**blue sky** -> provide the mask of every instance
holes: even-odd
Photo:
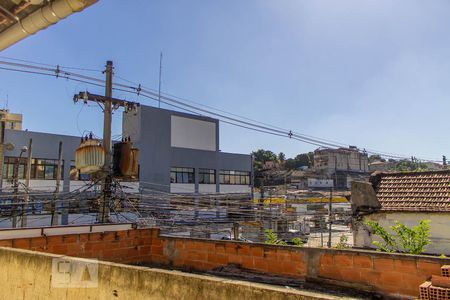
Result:
[[[424,1],[406,0],[344,0],[340,1],[298,0],[143,1],[100,0],[97,4],[1,52],[0,56],[4,56],[69,66],[102,69],[106,60],[114,60],[116,75],[153,88],[158,88],[159,52],[164,51],[162,91],[231,112],[306,134],[387,152],[439,159],[443,153],[450,157],[449,121],[450,101],[450,2],[443,0]],[[102,134],[102,113],[96,106],[84,107],[71,101],[73,93],[87,89],[92,92],[103,93],[100,89],[60,79],[17,74],[0,70],[0,105],[4,105],[7,94],[10,110],[24,113],[24,127],[30,130],[76,135],[86,130]],[[262,147],[291,155],[312,150],[316,147],[295,141],[245,130],[222,124],[221,147],[223,151],[246,153]],[[116,92],[115,96],[139,101],[144,104],[156,105],[146,99]],[[121,132],[121,119],[118,113],[114,119],[114,135]],[[92,76],[103,77],[99,72],[84,72]]]

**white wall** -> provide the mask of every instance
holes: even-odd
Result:
[[[251,193],[251,187],[247,185],[220,185],[220,193]]]
[[[32,179],[30,182],[30,189],[35,191],[50,192],[54,192],[56,187],[56,180],[43,180]],[[124,191],[130,193],[139,193],[139,182],[121,182],[122,187]],[[90,182],[80,181],[70,181],[70,192],[80,189],[84,189]],[[11,183],[6,180],[3,180],[3,188],[12,188]],[[61,179],[60,184],[60,192],[63,192],[63,182]],[[23,185],[19,183],[19,191],[23,193]],[[98,190],[102,187],[98,183],[93,190],[97,189]],[[19,180],[19,182],[25,184],[25,180]]]
[[[172,115],[171,118],[171,146],[174,147],[186,148],[202,150],[216,151],[216,123],[176,116]]]
[[[195,184],[189,184],[175,183],[171,183],[170,186],[170,192],[173,193],[195,193]]]
[[[206,194],[216,193],[216,184],[199,184],[199,193],[208,193]]]
[[[308,187],[315,187],[319,188],[319,187],[323,188],[328,187],[333,187],[334,183],[333,180],[329,179],[324,179],[308,178]]]
[[[418,225],[420,221],[425,219],[430,220],[431,234],[431,244],[426,247],[426,253],[437,254],[444,254],[450,257],[450,213],[428,213],[424,212],[414,213],[406,213],[395,212],[391,213],[378,213],[369,215],[364,217],[364,221],[371,220],[378,222],[382,227],[387,229],[390,226],[395,225],[395,221],[399,221],[409,227]],[[376,248],[372,243],[373,240],[381,240],[376,236],[369,234],[362,222],[358,222],[354,229],[354,242],[356,247],[371,247]],[[387,230],[391,233],[393,231]]]

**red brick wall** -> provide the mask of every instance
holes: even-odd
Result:
[[[320,281],[378,292],[385,295],[418,297],[419,285],[429,278],[434,274],[440,274],[441,265],[450,264],[450,259],[445,259],[434,257],[384,253],[372,251],[327,249],[315,248],[278,246],[227,241],[219,241],[183,238],[162,237],[158,238],[159,234],[155,231],[152,238],[152,242],[150,262],[159,264],[168,265],[184,269],[208,270],[230,264],[239,264],[243,267],[248,269],[302,279]]]
[[[134,230],[98,233],[88,233],[64,235],[52,236],[45,236],[29,238],[23,238],[4,240],[0,240],[0,246],[7,247],[11,247],[72,256],[88,258],[95,258],[107,261],[126,263],[134,263],[146,261],[150,260],[151,234],[153,229],[146,229]]]
[[[330,250],[330,253],[324,253],[321,259],[319,276],[339,281],[343,281],[356,284],[362,284],[373,287],[375,290],[380,291],[385,294],[404,295],[417,297],[419,292],[419,285],[430,278],[434,274],[439,274],[441,265],[449,261],[435,258],[415,256],[365,252],[347,251],[347,253],[339,252],[332,253]]]
[[[389,295],[417,297],[420,284],[434,275],[440,274],[441,265],[450,264],[450,260],[434,257],[382,253],[371,251],[326,249],[316,248],[278,246],[227,241],[220,241],[185,238],[160,237],[158,229],[134,229],[125,231],[66,235],[8,240],[0,240],[0,246],[6,246],[80,257],[93,258],[115,262],[128,263],[146,262],[189,270],[205,271],[230,264],[238,264],[248,269],[301,279],[325,281],[336,284],[371,290]]]

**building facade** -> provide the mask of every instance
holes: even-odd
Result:
[[[124,113],[123,122],[123,137],[129,137],[140,152],[139,169],[139,181],[126,184],[136,193],[139,189],[143,192],[154,190],[181,194],[202,193],[250,193],[252,184],[252,161],[250,155],[224,153],[219,150],[219,120],[145,106],[141,106],[136,113]],[[27,161],[27,154],[24,149],[32,138],[32,156],[30,189],[46,191],[54,191],[56,184],[56,176],[59,142],[63,144],[62,178],[61,187],[64,192],[73,191],[85,185],[89,178],[86,174],[79,174],[75,166],[75,152],[81,141],[80,137],[28,131],[5,129],[3,153],[2,184],[5,188],[11,187],[13,178],[17,175],[20,182],[25,180]],[[15,169],[17,163],[17,174]]]
[[[219,148],[219,120],[211,118],[146,106],[140,106],[136,113],[123,113],[123,135],[130,138],[134,145],[140,152],[140,188],[175,193],[250,193],[252,184],[252,160],[251,155],[246,155],[221,152]]]
[[[30,180],[30,188],[34,190],[47,191],[54,191],[56,184],[56,176],[58,161],[58,156],[59,144],[61,141],[63,146],[62,157],[62,181],[61,183],[62,191],[67,192],[72,191],[86,184],[80,177],[75,168],[75,152],[80,144],[80,137],[38,132],[5,129],[3,156],[2,181],[2,186],[5,188],[11,187],[13,178],[17,176],[20,182],[24,182],[26,173],[28,149],[23,151],[24,147],[28,147],[30,139],[32,139],[32,158]],[[17,173],[15,175],[15,166],[18,162]]]
[[[450,170],[443,171],[380,173],[372,175],[370,183],[355,182],[352,187],[352,195],[351,199],[354,218],[354,243],[355,247],[374,248],[373,241],[380,241],[379,237],[372,234],[370,229],[366,224],[366,220],[377,221],[381,226],[393,234],[389,227],[396,225],[397,220],[409,227],[417,226],[421,220],[430,220],[430,244],[426,248],[426,253],[450,255]]]
[[[18,130],[22,130],[22,114],[10,113],[8,109],[0,109],[0,117],[2,122],[4,122],[5,128],[8,129]]]
[[[317,174],[323,177],[331,179],[334,181],[334,187],[339,188],[350,188],[352,180],[361,179],[361,176],[363,176],[369,172],[368,159],[368,154],[364,151],[360,151],[357,147],[351,146],[349,148],[327,149],[318,149],[314,151],[314,169]]]

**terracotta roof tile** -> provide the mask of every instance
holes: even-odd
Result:
[[[419,172],[395,173],[380,173],[376,175],[378,179],[375,185],[377,197],[382,207],[381,211],[418,211],[441,212],[450,212],[450,170],[445,170],[441,171]]]

